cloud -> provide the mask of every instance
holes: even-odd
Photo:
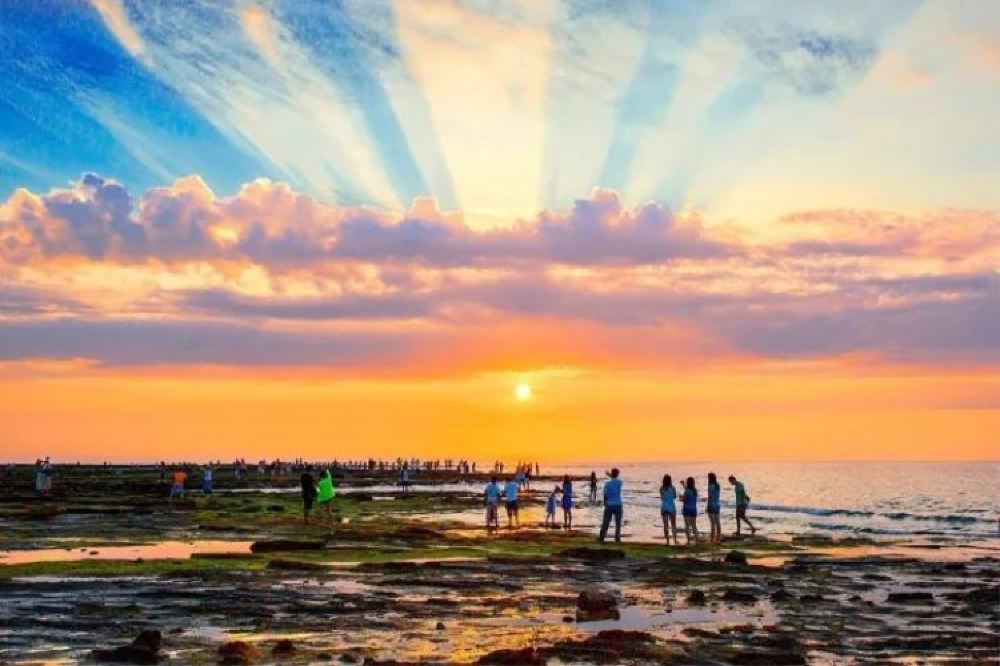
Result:
[[[116,261],[225,259],[251,261],[270,266],[339,260],[406,261],[436,265],[509,264],[527,261],[584,264],[658,262],[680,257],[722,256],[734,250],[706,236],[697,220],[679,221],[670,210],[651,204],[633,210],[623,206],[616,192],[596,189],[590,198],[578,200],[571,211],[547,212],[509,228],[474,231],[455,216],[441,213],[432,199],[418,199],[409,212],[396,216],[363,208],[330,205],[294,191],[286,185],[261,179],[247,184],[234,197],[219,199],[197,176],[180,179],[168,187],[154,188],[136,201],[118,182],[86,173],[70,189],[56,189],[41,197],[19,189],[0,209],[0,251],[4,260],[15,263],[58,257]]]
[[[365,332],[317,332],[285,331],[240,324],[192,320],[164,321],[146,321],[75,319],[60,319],[51,321],[25,321],[0,324],[0,360],[13,360],[29,358],[92,359],[109,366],[180,364],[237,365],[253,366],[310,364],[355,367],[380,359],[397,358],[406,352],[406,338],[402,334]]]
[[[903,255],[951,260],[967,260],[972,257],[988,255],[994,259],[1000,259],[1000,210],[948,209],[935,211],[931,214],[905,214],[888,211],[857,209],[833,209],[798,212],[781,218],[780,223],[803,239],[791,242],[785,251],[792,254],[874,255],[893,256]]]
[[[125,8],[119,0],[91,0],[94,7],[99,13],[107,28],[122,45],[127,50],[134,56],[149,63],[144,42],[130,21]]]
[[[695,210],[676,213],[655,204],[629,208],[613,190],[596,190],[567,210],[546,211],[503,227],[477,228],[425,197],[398,214],[325,203],[270,180],[252,180],[231,197],[218,197],[197,175],[133,196],[118,182],[91,173],[70,185],[41,195],[18,189],[0,208],[0,296],[0,345],[5,359],[84,358],[107,364],[319,365],[352,368],[422,365],[431,357],[448,366],[453,352],[472,368],[475,356],[495,362],[607,359],[640,367],[685,357],[706,346],[717,356],[788,358],[862,354],[919,362],[983,362],[995,360],[1000,332],[1000,287],[996,271],[1000,223],[994,211],[946,210],[916,214],[861,210],[805,211],[782,219],[767,240],[747,228],[706,224]],[[553,339],[583,335],[565,355]],[[510,353],[485,349],[482,339],[492,340]]]

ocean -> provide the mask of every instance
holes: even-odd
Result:
[[[648,462],[618,464],[624,484],[626,537],[643,541],[662,540],[662,522],[659,510],[659,490],[663,474],[670,473],[676,488],[685,477],[694,476],[699,493],[699,530],[708,532],[708,520],[704,513],[708,472],[716,472],[722,487],[722,521],[724,534],[734,530],[734,497],[726,478],[732,473],[745,484],[752,503],[748,515],[763,536],[785,538],[808,535],[836,538],[865,537],[877,540],[904,539],[910,541],[993,540],[1000,535],[1000,462]],[[583,529],[599,526],[603,507],[588,501],[588,483],[575,481],[574,526]],[[593,469],[602,483],[612,463],[550,464],[541,466],[542,475],[588,476]],[[458,483],[423,485],[419,473],[414,478],[414,492],[457,491],[480,492],[482,484]],[[542,522],[544,510],[530,503],[521,513],[522,522]],[[453,514],[447,517],[478,525],[483,518],[478,511]],[[532,482],[533,493],[547,495],[550,483]],[[394,486],[358,489],[358,491],[394,491]],[[678,515],[679,530],[684,527]]]
[[[983,539],[997,536],[1000,501],[1000,462],[748,462],[730,463],[708,462],[654,462],[618,464],[624,484],[627,532],[641,539],[662,538],[658,491],[663,474],[670,473],[676,486],[689,475],[695,478],[703,512],[709,471],[716,473],[722,486],[723,533],[733,530],[733,491],[726,479],[732,473],[744,483],[751,498],[750,519],[768,536],[823,535],[834,537],[861,536],[876,538]],[[588,475],[593,469],[601,480],[610,464],[543,465],[542,474]],[[599,523],[601,508],[582,501],[576,512],[576,523]],[[708,530],[707,516],[699,516],[699,530]],[[588,489],[581,485],[573,490],[583,500]]]

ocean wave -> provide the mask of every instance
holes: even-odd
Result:
[[[991,524],[995,521],[991,519],[986,519],[973,516],[969,516],[953,514],[939,515],[923,515],[900,512],[894,513],[885,513],[880,515],[891,520],[904,520],[933,521],[964,524],[983,523]]]
[[[905,512],[896,512],[880,513],[871,511],[837,508],[833,509],[817,507],[778,505],[766,504],[753,504],[752,508],[759,511],[764,511],[786,513],[794,513],[822,517],[829,517],[840,516],[866,518],[882,518],[895,521],[901,521],[908,520],[941,522],[953,524],[994,524],[994,519],[958,514],[945,514],[939,515],[917,514]]]
[[[834,509],[811,507],[761,504],[751,504],[752,508],[756,510],[781,512],[792,513],[799,513],[818,516],[836,516],[840,515],[845,516],[870,517],[875,516],[874,512],[860,510],[842,509]]]
[[[954,538],[960,536],[964,538],[976,537],[981,538],[995,537],[995,533],[987,531],[977,531],[971,532],[967,531],[957,534],[953,531],[928,529],[916,530],[896,529],[887,527],[840,524],[808,523],[808,529],[830,532],[839,532],[875,536],[892,536],[950,537]]]

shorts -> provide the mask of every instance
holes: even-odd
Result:
[[[505,503],[506,508],[508,512],[517,511],[518,509],[518,503],[515,499],[514,501],[509,501]]]
[[[707,506],[706,513],[710,515],[716,515],[716,516],[720,514],[720,506]]]
[[[170,496],[173,497],[182,497],[184,494],[184,485],[176,483],[172,485]]]
[[[736,518],[738,519],[742,518],[745,519],[748,505],[736,505]]]
[[[303,496],[303,505],[306,512],[310,511],[312,508],[316,498],[315,496]]]
[[[683,511],[683,516],[686,517],[693,518],[697,517],[697,510],[685,509]]]
[[[661,515],[665,517],[667,516],[676,517],[676,510],[673,510],[661,509]]]

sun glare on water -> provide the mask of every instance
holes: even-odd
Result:
[[[519,401],[525,401],[529,400],[532,396],[532,390],[530,385],[523,383],[517,385],[515,389],[515,395]]]

